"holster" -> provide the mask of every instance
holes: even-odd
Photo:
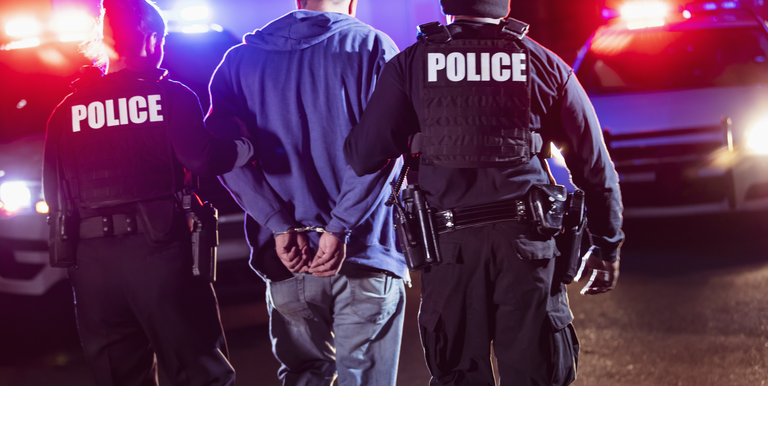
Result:
[[[175,235],[178,229],[176,199],[172,196],[167,196],[162,198],[145,201],[141,201],[137,203],[137,212],[145,230],[145,235],[149,243],[155,246],[167,245],[179,237]]]
[[[216,277],[217,251],[218,241],[218,210],[208,202],[202,203],[198,196],[193,193],[184,194],[182,205],[192,225],[192,233],[191,237],[193,260],[193,276],[215,283]]]
[[[573,193],[568,195],[566,208],[568,209],[564,219],[564,223],[563,232],[555,237],[558,249],[561,254],[556,260],[556,268],[555,273],[560,279],[562,283],[567,284],[572,283],[578,270],[581,258],[581,249],[584,233],[586,229],[587,221],[585,210],[585,196],[582,190],[578,189]]]
[[[61,268],[66,268],[76,264],[76,255],[77,243],[79,239],[79,218],[74,210],[69,209],[65,210],[58,210],[47,219],[50,227],[49,244],[49,262],[52,267]]]
[[[534,223],[535,229],[539,234],[547,236],[553,236],[562,231],[564,224],[564,217],[566,213],[566,206],[567,194],[566,189],[563,185],[547,184],[538,184],[532,186],[528,192],[528,201],[530,213]]]
[[[403,205],[398,208],[395,226],[399,241],[409,269],[413,271],[440,264],[441,260],[434,220],[434,210],[428,205],[425,195],[418,185],[409,185],[403,192]]]

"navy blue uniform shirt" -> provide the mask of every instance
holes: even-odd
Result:
[[[216,175],[225,173],[233,169],[237,161],[238,155],[237,144],[232,140],[216,138],[208,132],[203,121],[203,112],[196,94],[181,83],[169,80],[169,105],[164,113],[169,116],[167,124],[168,129],[167,133],[176,158],[180,163],[194,174],[203,175]],[[49,119],[45,144],[43,177],[44,196],[52,212],[56,210],[58,185],[57,160],[57,148],[62,137],[73,125],[67,124],[68,96],[55,110]],[[155,69],[145,72],[137,72],[126,69],[113,73],[126,80],[141,79],[156,79],[166,71]],[[97,211],[81,209],[81,217],[133,211],[130,207],[120,206]],[[111,96],[105,92],[100,99],[109,99]],[[83,79],[103,80],[89,76]]]
[[[563,155],[575,185],[585,191],[588,209],[589,229],[597,256],[608,261],[615,261],[624,236],[622,229],[622,206],[617,174],[607,151],[599,123],[590,101],[571,68],[553,53],[526,37],[524,42],[530,51],[527,70],[532,76],[531,106],[532,112],[530,128],[541,135],[545,143],[555,142]],[[359,124],[355,126],[345,141],[344,152],[348,162],[358,175],[373,173],[384,167],[388,161],[408,152],[408,137],[421,131],[421,94],[425,43],[417,42],[392,59],[387,65]],[[510,169],[493,168],[461,169],[422,165],[419,170],[419,182],[430,204],[439,210],[471,206],[512,199],[522,199],[532,184],[548,184],[548,178],[537,157],[532,159],[529,164]],[[462,26],[459,38],[493,38],[498,32],[498,25],[458,21],[453,26]]]

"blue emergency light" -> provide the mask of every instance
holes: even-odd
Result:
[[[708,13],[725,10],[744,9],[755,6],[761,6],[764,4],[764,0],[728,0],[726,1],[716,2],[710,1],[689,3],[684,6],[683,11],[687,12],[686,17],[690,14],[703,13]]]

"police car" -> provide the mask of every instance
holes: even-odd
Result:
[[[0,292],[27,295],[41,295],[66,279],[66,270],[48,266],[48,244],[49,227],[46,222],[48,209],[42,198],[41,182],[44,139],[47,120],[56,105],[71,91],[69,83],[77,77],[80,67],[88,63],[78,49],[85,28],[78,30],[71,23],[62,34],[68,37],[57,37],[57,25],[48,26],[24,16],[20,21],[2,16],[5,32],[0,39],[0,82],[4,83],[0,97]],[[184,31],[170,33],[166,40],[166,56],[162,67],[169,69],[171,78],[183,82],[197,93],[204,108],[208,106],[207,83],[226,50],[240,42],[234,36],[212,25],[198,23]],[[219,261],[247,259],[250,251],[243,234],[243,212],[215,178],[201,179],[200,197],[214,203],[219,210],[220,245],[218,252]],[[127,103],[126,108],[130,117],[131,106]],[[82,20],[87,26],[90,18]]]
[[[758,0],[748,4],[736,1],[699,2],[688,4],[678,10],[658,1],[627,4],[613,22],[598,29],[581,50],[574,67],[594,106],[604,131],[606,143],[620,177],[626,217],[668,216],[768,209],[768,28],[752,7],[764,3]]]

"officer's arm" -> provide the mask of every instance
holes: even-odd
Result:
[[[43,192],[46,203],[49,207],[49,214],[53,214],[57,211],[59,206],[58,199],[58,190],[59,182],[57,156],[57,150],[60,140],[61,133],[63,130],[63,118],[61,110],[57,107],[49,119],[46,132],[43,162]]]
[[[176,85],[174,89],[169,125],[171,142],[177,157],[184,166],[195,174],[202,175],[219,175],[244,165],[253,158],[253,147],[249,139],[241,136],[230,139],[220,139],[210,133],[204,124],[202,110],[198,99],[194,92],[181,85]]]
[[[408,150],[408,138],[419,131],[418,119],[407,92],[400,62],[404,57],[402,53],[386,65],[373,94],[359,123],[352,130],[344,143],[344,154],[348,163],[358,176],[374,173],[386,167],[389,160],[397,158]]]
[[[610,262],[618,261],[619,248],[624,238],[621,228],[622,222],[622,209],[621,196],[617,174],[604,142],[601,128],[594,110],[585,92],[575,75],[571,74],[564,88],[560,109],[560,120],[565,138],[562,144],[562,154],[571,173],[574,184],[584,189],[588,214],[588,225],[593,244],[596,248],[594,254],[602,260]]]

